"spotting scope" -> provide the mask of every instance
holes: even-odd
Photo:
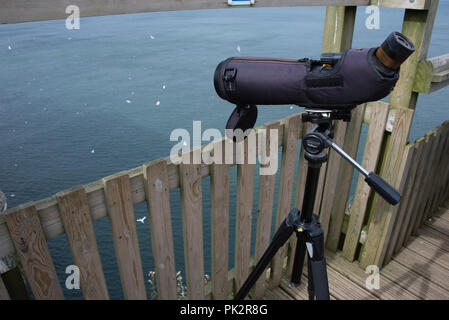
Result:
[[[405,36],[398,32],[392,32],[380,46],[375,48],[350,49],[341,53],[323,53],[318,61],[306,58],[300,59],[266,58],[256,57],[233,57],[220,62],[215,71],[214,78],[215,90],[220,97],[236,105],[277,105],[294,104],[302,107],[318,109],[350,109],[359,104],[384,98],[394,88],[399,76],[399,67],[415,50],[413,43]]]

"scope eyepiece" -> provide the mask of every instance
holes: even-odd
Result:
[[[392,32],[385,40],[379,48],[377,49],[376,54],[377,58],[387,67],[394,70],[398,69],[401,64],[415,51],[415,46],[406,36],[399,32]]]

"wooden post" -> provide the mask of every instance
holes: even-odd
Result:
[[[46,300],[51,299],[60,300],[64,298],[60,284],[51,257],[35,206],[30,204],[25,204],[9,211],[5,218],[9,230],[13,239],[17,252],[35,299],[41,299]]]
[[[101,300],[109,299],[109,295],[107,289],[97,245],[87,198],[84,188],[80,186],[66,191],[59,192],[57,195],[58,204],[60,212],[67,238],[75,265],[80,269],[80,283],[83,294],[86,299]]]
[[[357,7],[355,6],[328,6],[326,9],[326,14],[322,46],[322,52],[342,52],[351,48]],[[340,183],[337,179],[342,160],[340,154],[329,148],[329,158],[326,164],[322,166],[322,171],[325,176],[324,190],[322,190],[324,181],[320,183],[316,201],[315,212],[320,215],[320,220],[326,239],[328,232],[329,224],[331,217],[332,209],[337,199],[335,197],[337,184],[341,187]],[[336,121],[334,124],[334,140],[336,144],[341,146],[344,140],[347,123],[342,121]],[[320,198],[321,189],[322,194]]]
[[[164,160],[152,162],[143,166],[145,186],[146,198],[149,216],[149,224],[154,262],[155,267],[159,298],[165,300],[169,299],[173,300],[177,298],[176,275],[174,249],[171,218],[169,188],[167,162]]]
[[[204,260],[203,237],[202,199],[202,179],[200,170],[201,166],[198,164],[179,164],[180,176],[180,184],[183,228],[184,250],[187,287],[189,299],[201,300],[204,299]]]
[[[329,250],[336,251],[338,246],[341,234],[350,190],[354,167],[345,160],[341,162],[340,170],[337,177],[333,177],[333,179],[338,181],[336,185],[335,198],[331,209],[329,225],[326,236],[326,246]],[[364,104],[352,111],[352,119],[347,128],[343,148],[352,158],[356,158],[357,151],[359,144],[361,130],[366,107]]]
[[[248,150],[252,147],[248,142],[248,137],[242,142],[237,143],[242,145],[244,150],[243,163],[237,165],[237,200],[236,209],[235,254],[235,269],[236,273],[235,278],[235,282],[236,290],[238,291],[248,277],[250,270],[251,223],[252,219],[254,180],[255,164],[249,163],[249,152],[256,152]]]
[[[258,262],[269,245],[270,241],[271,230],[273,211],[273,206],[275,190],[276,174],[270,175],[260,175],[259,182],[258,212],[257,219],[256,238],[255,247],[255,261]],[[276,121],[266,126],[266,136],[265,145],[259,151],[260,154],[267,155],[270,153],[270,143],[271,139],[270,134],[271,130],[277,130],[278,133],[281,126],[280,123]],[[259,299],[263,297],[265,291],[266,273],[264,272],[255,284],[252,294],[252,298]],[[278,147],[274,152],[278,153]]]
[[[127,173],[120,173],[103,179],[104,183],[105,196],[108,209],[108,214],[112,231],[114,244],[124,297],[126,300],[146,300],[146,293],[143,275],[141,258],[139,249],[135,218],[130,187],[129,177]]]
[[[363,175],[359,174],[359,177],[352,207],[350,213],[348,227],[346,234],[343,250],[343,256],[347,259],[351,261],[354,259],[357,247],[359,243],[360,233],[362,229],[369,198],[371,193],[371,189],[364,180]],[[389,110],[388,105],[384,105],[381,101],[374,104],[373,108],[363,156],[362,165],[368,172],[375,171],[383,139]]]
[[[399,205],[397,216],[397,220],[395,224],[389,247],[386,254],[385,261],[387,264],[390,261],[394,253],[396,253],[402,246],[403,237],[401,239],[401,233],[406,227],[410,218],[410,213],[407,209],[409,204],[412,200],[413,195],[412,193],[413,185],[415,181],[416,175],[418,168],[419,161],[422,155],[423,149],[423,141],[419,139],[419,141],[409,146],[414,149],[410,151],[412,154],[412,165],[408,173],[406,183],[404,187],[405,192],[402,195],[402,200]]]
[[[229,185],[230,177],[229,175],[230,165],[223,163],[221,164],[212,164],[210,186],[211,184],[211,232],[212,246],[212,290],[213,298],[222,300],[226,299],[228,291],[228,267],[229,245]],[[225,141],[216,142],[221,144],[223,153]]]
[[[290,211],[296,162],[298,154],[298,137],[301,127],[300,115],[298,114],[287,118],[284,125],[284,129],[282,155],[280,174],[280,179],[278,192],[278,196],[275,228],[278,228],[287,216]],[[282,277],[286,246],[283,246],[274,257],[272,263],[271,283],[270,286],[275,287],[279,285]]]
[[[388,231],[393,227],[389,224],[394,222],[393,207],[382,198],[375,193],[374,198],[373,212],[371,213],[367,238],[360,260],[361,267],[365,269],[369,265],[380,265],[380,257],[384,245],[388,245],[390,235]],[[401,108],[396,110],[393,129],[386,155],[385,165],[382,176],[384,180],[391,184],[393,187],[398,188],[400,184],[400,178],[402,177],[401,164],[402,155],[408,138],[408,132],[412,122],[413,110]]]
[[[438,5],[438,0],[431,2],[429,10],[422,10],[406,9],[404,17],[402,32],[415,44],[416,50],[401,67],[399,80],[390,96],[390,107],[397,110],[395,121],[396,130],[392,135],[387,137],[385,152],[381,159],[381,176],[389,183],[396,187],[400,185],[403,174],[400,170],[401,155],[406,144],[412,121],[413,113],[405,112],[406,108],[415,110],[418,94],[413,91],[414,80],[419,60],[424,59],[427,55],[431,35],[436,12]],[[371,264],[381,266],[385,251],[387,247],[391,231],[396,218],[393,213],[393,207],[376,195],[371,210],[370,223],[367,240],[360,259],[362,269]]]

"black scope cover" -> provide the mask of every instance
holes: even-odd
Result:
[[[335,110],[345,110],[354,108],[358,104],[381,99],[388,95],[398,80],[399,70],[392,70],[388,73],[383,73],[384,69],[378,67],[378,61],[374,53],[376,48],[365,48],[361,49],[350,49],[340,54],[323,54],[323,60],[266,58],[250,57],[235,57],[224,60],[217,66],[214,76],[214,84],[217,94],[222,98],[234,104],[241,105],[271,105],[294,104],[309,108],[331,108]],[[333,65],[327,63],[331,61]]]

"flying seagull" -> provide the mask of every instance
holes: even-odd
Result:
[[[146,217],[147,216],[143,216],[145,217],[135,220],[142,223],[144,223],[144,221],[146,218]]]

